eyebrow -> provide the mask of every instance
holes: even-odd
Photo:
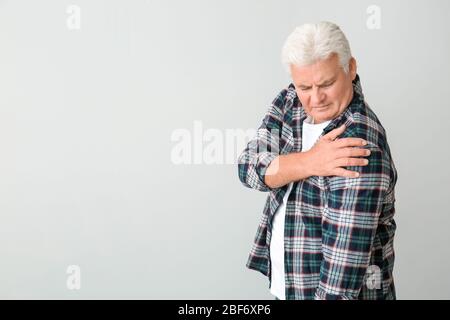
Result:
[[[336,80],[337,76],[333,76],[332,78],[325,80],[321,83],[316,86],[321,87],[332,83]],[[298,84],[297,87],[307,88],[311,86],[300,84]]]

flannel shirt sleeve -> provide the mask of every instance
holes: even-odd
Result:
[[[315,294],[315,300],[349,300],[358,299],[359,292],[364,284],[366,274],[369,264],[373,242],[382,210],[384,196],[390,184],[390,162],[380,149],[369,142],[368,147],[372,154],[368,157],[369,165],[360,167],[348,167],[349,170],[361,172],[359,178],[329,177],[325,209],[322,218],[322,259],[320,271],[320,282]]]
[[[244,186],[264,192],[274,190],[265,184],[265,178],[266,172],[270,164],[279,154],[281,133],[283,121],[283,113],[285,100],[287,89],[283,89],[277,96],[270,105],[262,122],[257,131],[256,135],[247,145],[238,158],[238,172],[239,178]]]

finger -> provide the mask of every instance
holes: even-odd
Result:
[[[325,139],[331,140],[332,141],[334,140],[345,131],[345,125],[343,125],[331,131],[322,137]]]
[[[352,171],[341,168],[335,168],[337,169],[333,170],[333,174],[336,176],[338,176],[350,178],[356,178],[360,176],[359,172]]]
[[[358,157],[362,157],[369,156],[371,153],[371,151],[367,149],[354,147],[349,147],[347,148],[339,149],[337,153],[337,158],[345,158]]]
[[[333,164],[337,167],[359,166],[364,166],[368,165],[369,161],[367,159],[355,158],[342,158],[334,161]]]
[[[334,142],[336,146],[340,148],[347,147],[359,147],[367,145],[367,141],[363,139],[359,138],[341,138],[343,139],[338,139],[338,140]]]

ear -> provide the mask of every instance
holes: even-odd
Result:
[[[349,62],[349,73],[351,77],[351,78],[353,81],[356,77],[357,72],[357,68],[356,59],[353,57],[352,56]]]

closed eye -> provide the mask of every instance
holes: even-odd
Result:
[[[331,87],[334,83],[334,80],[333,82],[327,83],[320,86],[320,87],[325,88]]]

